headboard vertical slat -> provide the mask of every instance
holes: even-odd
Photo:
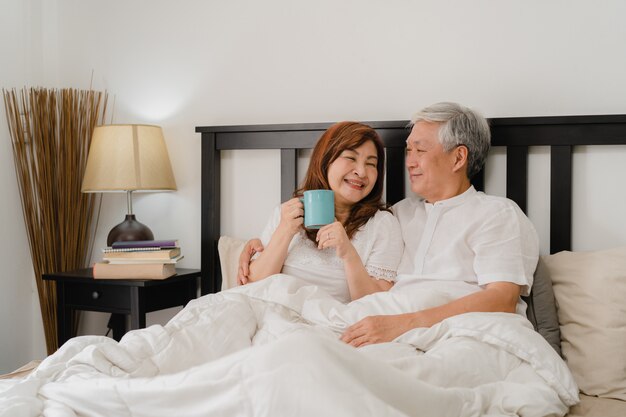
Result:
[[[506,196],[517,203],[521,210],[527,214],[528,176],[528,146],[509,146],[507,150],[506,187]]]
[[[202,272],[201,281],[201,295],[219,291],[221,287],[221,271],[218,259],[217,245],[220,233],[220,151],[216,149],[216,133],[208,132],[202,132],[201,159],[202,179],[201,188],[201,268]]]
[[[471,183],[477,191],[484,191],[485,189],[485,177],[484,168],[471,178]]]
[[[297,150],[292,148],[290,149],[281,149],[281,202],[284,202],[292,198],[293,193],[297,186]]]
[[[568,145],[551,146],[551,164],[550,219],[550,253],[554,253],[565,250],[571,250],[572,203],[572,146]]]
[[[385,168],[386,174],[386,202],[392,205],[403,199],[405,192],[405,183],[404,169],[405,159],[404,154],[406,149],[394,147],[394,148],[386,148],[386,163]]]
[[[408,122],[404,121],[396,122],[366,122],[376,130],[384,144],[385,148],[386,161],[385,170],[386,184],[385,188],[386,194],[384,198],[387,203],[393,204],[405,198],[405,157],[406,141],[410,131],[407,127]]]

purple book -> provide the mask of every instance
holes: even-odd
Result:
[[[174,248],[179,246],[178,240],[144,240],[142,241],[121,241],[113,242],[111,247],[114,249],[131,248]]]

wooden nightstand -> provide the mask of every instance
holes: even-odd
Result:
[[[43,279],[56,281],[57,287],[57,334],[59,348],[71,337],[72,321],[72,310],[83,310],[113,313],[114,322],[113,335],[114,339],[119,341],[126,331],[124,315],[130,315],[130,330],[146,327],[146,313],[167,308],[183,305],[197,297],[198,279],[201,275],[201,271],[194,269],[177,269],[177,275],[163,280],[99,279],[94,279],[91,268],[72,271],[59,273],[43,274]]]

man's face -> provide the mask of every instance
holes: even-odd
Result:
[[[454,152],[444,152],[443,148],[438,139],[439,128],[442,124],[422,121],[418,121],[413,127],[407,140],[406,157],[406,164],[409,174],[411,190],[431,203],[445,199],[450,197],[450,188],[455,186],[453,173],[455,162]]]

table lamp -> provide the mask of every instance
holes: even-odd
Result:
[[[100,192],[126,192],[128,211],[124,221],[113,228],[109,233],[107,239],[108,246],[117,241],[144,240],[154,240],[153,234],[147,226],[137,221],[132,209],[132,192],[137,191],[175,191],[176,186],[162,130],[159,126],[143,125],[104,125],[95,127],[93,135],[82,185],[81,191],[85,193]]]

